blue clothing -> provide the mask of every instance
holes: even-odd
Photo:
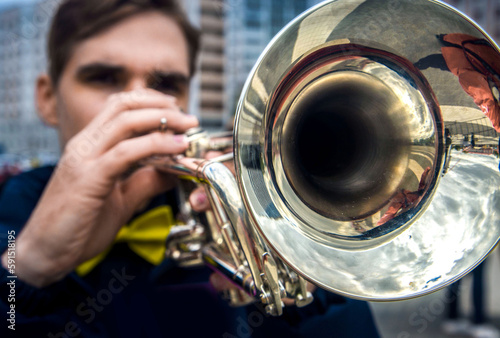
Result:
[[[268,317],[259,304],[236,308],[230,307],[209,284],[208,277],[211,273],[208,268],[185,269],[174,267],[167,261],[158,266],[153,266],[130,250],[126,244],[117,243],[103,261],[83,278],[72,272],[62,280],[42,289],[35,288],[18,279],[10,278],[10,273],[2,267],[0,271],[0,303],[1,323],[0,336],[33,337],[279,337],[379,337],[367,303],[348,299],[319,289],[315,293],[315,301],[305,308],[287,307],[282,317]],[[53,171],[54,167],[43,167],[10,179],[0,193],[0,252],[4,252],[8,244],[8,231],[14,231],[18,235],[35,207]],[[10,314],[11,305],[15,306],[15,331],[8,329]],[[172,203],[173,197],[168,194],[156,199],[153,203]],[[15,286],[15,303],[10,299],[12,282]]]

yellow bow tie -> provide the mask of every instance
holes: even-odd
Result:
[[[119,242],[127,242],[130,249],[150,263],[157,265],[163,261],[165,256],[165,246],[166,240],[171,228],[174,224],[174,219],[172,209],[168,206],[161,206],[148,211],[134,219],[131,223],[121,228],[117,235],[113,244]],[[76,271],[79,276],[83,276],[87,274],[106,257],[113,245],[112,245],[103,252],[91,259],[83,263],[76,268]]]

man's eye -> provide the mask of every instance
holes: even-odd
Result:
[[[92,84],[103,85],[115,85],[119,84],[119,78],[116,74],[108,73],[98,73],[94,74],[89,74],[86,78],[85,76],[85,81]]]
[[[153,79],[155,80],[151,82],[149,87],[160,92],[173,95],[182,93],[183,89],[183,86],[177,81],[173,81],[170,79]]]

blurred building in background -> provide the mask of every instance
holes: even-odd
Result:
[[[197,73],[192,82],[190,101],[190,113],[198,116],[203,127],[207,129],[220,129],[222,126],[221,118],[225,100],[224,95],[225,86],[224,83],[224,65],[226,60],[225,49],[226,48],[224,23],[225,19],[225,4],[224,0],[190,0],[181,2],[192,22],[201,29],[202,33],[201,46],[201,51],[198,63],[199,64]]]
[[[46,35],[53,9],[50,5],[56,1],[30,4],[16,7],[0,11],[0,153],[5,152],[27,156],[46,153],[58,153],[58,143],[57,136],[54,130],[42,124],[36,114],[34,100],[34,87],[36,76],[46,69],[47,62],[45,53]]]
[[[193,82],[192,94],[190,107],[191,113],[199,117],[203,126],[208,129],[223,129],[231,124],[238,98],[248,74],[257,60],[262,51],[276,33],[295,17],[321,0],[191,0],[182,2],[192,22],[202,29],[202,50],[199,62],[199,71]]]
[[[245,80],[264,48],[278,31],[300,13],[321,1],[317,0],[183,0],[181,2],[193,23],[202,29],[202,51],[199,61],[199,70],[193,80],[191,93],[190,112],[200,118],[202,126],[210,130],[222,129],[230,124]],[[1,6],[4,0],[0,0],[0,154],[5,153],[21,154],[25,156],[33,156],[41,154],[58,154],[57,134],[50,128],[43,125],[37,117],[34,101],[34,84],[37,75],[46,69],[47,62],[45,52],[46,37],[51,17],[60,0],[40,0],[10,1],[10,6]],[[500,41],[500,0],[449,0],[448,3],[469,15],[481,25],[496,41]]]

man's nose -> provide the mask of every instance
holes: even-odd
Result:
[[[147,82],[145,79],[141,78],[133,78],[129,80],[126,86],[125,91],[131,91],[135,90],[146,89],[147,87]]]

